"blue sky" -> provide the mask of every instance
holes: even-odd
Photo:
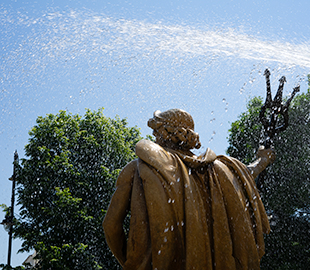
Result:
[[[302,92],[307,90],[306,78],[310,68],[310,46],[309,1],[197,1],[90,1],[18,1],[3,0],[0,4],[0,109],[0,170],[1,180],[0,203],[10,204],[11,182],[7,180],[12,174],[13,151],[17,150],[23,158],[23,149],[28,139],[28,132],[35,123],[37,117],[63,110],[84,115],[85,107],[94,110],[104,106],[106,116],[113,117],[117,114],[122,118],[126,117],[130,125],[140,127],[143,135],[152,133],[145,124],[154,111],[175,108],[185,109],[193,115],[204,149],[210,147],[218,154],[223,154],[227,146],[227,132],[231,122],[236,120],[238,115],[244,111],[248,100],[255,95],[265,96],[265,80],[262,74],[266,67],[271,69],[273,91],[277,88],[279,78],[284,74],[287,78],[284,94],[288,95],[293,87],[300,83]],[[5,264],[8,237],[4,229],[0,228],[0,262]],[[15,255],[21,241],[15,240],[13,244],[12,265],[20,265],[28,254]],[[1,212],[0,221],[5,217]]]

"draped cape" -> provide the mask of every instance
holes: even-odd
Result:
[[[185,154],[181,152],[163,148],[157,144],[143,139],[136,145],[136,152],[139,158],[124,168],[117,182],[117,187],[104,221],[104,228],[107,241],[112,251],[125,269],[167,269],[171,270],[192,269],[260,269],[260,260],[264,253],[264,244],[263,233],[269,233],[270,229],[268,219],[253,178],[248,168],[236,159],[225,156],[216,156],[212,150],[208,149],[204,155],[197,157]],[[130,216],[129,234],[124,238],[124,233],[119,233],[122,220],[130,209]],[[118,206],[120,200],[128,198],[128,204],[124,203]],[[121,215],[120,220],[114,216]]]

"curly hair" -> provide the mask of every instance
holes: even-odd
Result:
[[[148,125],[166,141],[171,141],[182,148],[188,149],[192,149],[194,148],[199,149],[201,146],[198,133],[194,132],[194,123],[192,118],[190,114],[182,110],[178,109],[174,109],[163,112],[156,111],[153,118],[149,119]]]

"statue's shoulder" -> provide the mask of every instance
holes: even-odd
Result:
[[[161,147],[159,145],[154,142],[150,140],[144,139],[141,140],[137,143],[135,148],[137,153],[137,151],[143,151],[145,150],[148,151],[149,148],[157,147]]]
[[[137,156],[142,160],[150,165],[157,167],[159,162],[160,163],[162,162],[166,163],[170,161],[171,159],[171,153],[167,151],[162,147],[158,144],[152,141],[148,140],[140,140],[136,145],[135,151]]]
[[[143,160],[148,156],[152,156],[154,157],[159,156],[163,153],[161,152],[165,152],[164,148],[162,147],[158,144],[154,142],[149,140],[143,139],[136,144],[135,151],[137,156]]]
[[[143,139],[139,141],[136,145],[136,150],[139,149],[144,149],[148,150],[148,148],[162,148],[161,146],[153,141],[147,139]]]

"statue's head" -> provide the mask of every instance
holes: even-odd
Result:
[[[153,118],[149,119],[148,124],[153,130],[153,134],[156,138],[156,142],[161,145],[165,147],[169,147],[187,150],[195,148],[199,149],[201,145],[198,133],[194,132],[194,123],[193,119],[191,115],[185,111],[180,109],[172,109],[164,112],[156,111],[155,110]]]

